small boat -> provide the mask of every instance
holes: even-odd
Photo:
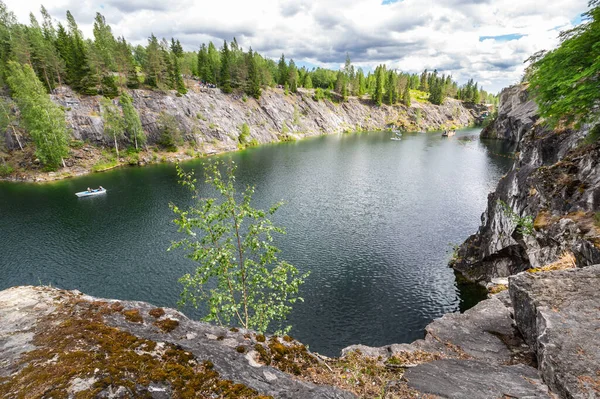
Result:
[[[399,137],[392,137],[391,140],[399,141],[402,139]]]
[[[450,137],[456,134],[455,130],[446,130],[442,133],[442,137]]]
[[[98,189],[93,189],[80,192],[77,192],[75,195],[78,197],[83,197],[94,196],[104,194],[108,191],[106,189],[100,186]]]

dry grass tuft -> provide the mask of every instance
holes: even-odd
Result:
[[[559,258],[558,260],[554,262],[539,268],[533,268],[526,270],[530,273],[546,272],[551,271],[572,269],[576,267],[576,261],[575,257],[571,251],[565,251]]]

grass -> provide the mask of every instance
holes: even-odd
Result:
[[[411,101],[416,101],[422,103],[428,102],[429,97],[429,93],[418,90],[415,90],[411,89],[410,92],[411,97]]]
[[[549,271],[562,270],[572,269],[576,267],[576,260],[572,252],[568,251],[564,251],[557,261],[551,263],[539,268],[532,268],[527,270],[527,272],[532,273],[545,272]]]
[[[13,171],[14,170],[10,165],[6,164],[1,164],[0,167],[0,176],[6,176],[10,175]]]
[[[102,159],[97,162],[91,168],[92,172],[99,172],[113,168],[119,165],[119,161],[116,159],[110,160]]]

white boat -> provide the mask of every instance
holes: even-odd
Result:
[[[399,137],[392,137],[391,140],[399,141],[402,139]]]
[[[456,132],[454,131],[456,130],[446,130],[442,133],[442,137],[449,137],[454,136]]]
[[[79,192],[78,191],[75,195],[78,197],[83,197],[94,196],[98,195],[105,194],[107,190],[105,188],[99,187],[101,188],[95,189]]]

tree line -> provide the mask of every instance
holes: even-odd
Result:
[[[9,88],[20,113],[12,113],[12,104],[0,100],[0,126],[4,131],[11,126],[16,141],[21,145],[20,135],[14,127],[18,122],[28,131],[36,147],[36,155],[49,169],[58,167],[68,152],[68,134],[64,119],[64,110],[51,102],[47,94],[62,85],[67,85],[80,94],[105,96],[101,104],[106,134],[114,144],[118,154],[118,141],[126,135],[137,148],[145,143],[145,135],[131,99],[127,94],[127,89],[145,88],[161,90],[176,90],[180,96],[187,92],[186,82],[193,82],[192,78],[219,88],[226,94],[236,90],[258,99],[265,87],[282,86],[286,92],[296,93],[299,88],[315,89],[314,98],[318,100],[327,97],[345,101],[351,96],[369,96],[378,104],[411,104],[411,90],[420,90],[433,104],[441,104],[447,96],[474,103],[494,101],[494,97],[481,89],[471,80],[461,88],[450,76],[438,75],[437,71],[411,74],[389,69],[383,64],[367,74],[360,68],[355,68],[348,56],[343,68],[337,71],[331,69],[298,67],[293,59],[287,60],[284,55],[277,61],[264,57],[250,48],[246,52],[234,39],[217,48],[214,43],[202,44],[197,51],[185,51],[178,39],[159,39],[151,33],[146,45],[132,45],[123,37],[116,37],[102,14],[96,13],[93,26],[93,38],[85,38],[72,14],[66,11],[66,25],[55,22],[45,8],[41,7],[41,21],[31,12],[29,24],[18,23],[15,16],[0,0],[0,86]],[[38,115],[40,107],[45,115]]]

